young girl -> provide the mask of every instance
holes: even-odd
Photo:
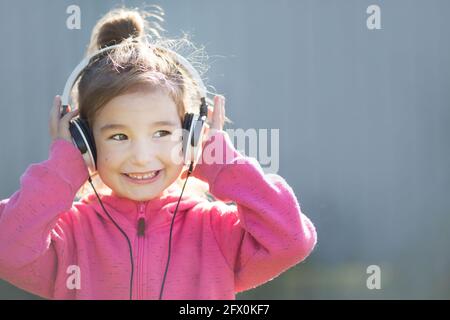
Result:
[[[185,180],[184,165],[174,160],[173,154],[180,154],[180,140],[173,137],[182,124],[186,112],[198,112],[198,95],[195,84],[167,53],[153,51],[139,39],[148,31],[147,21],[137,10],[115,9],[100,20],[94,29],[88,54],[114,44],[121,45],[91,62],[79,79],[76,100],[78,108],[60,118],[60,98],[56,96],[50,119],[51,146],[48,160],[30,165],[20,180],[20,189],[9,198],[0,202],[0,278],[39,296],[56,299],[235,299],[235,294],[263,284],[306,258],[316,245],[315,227],[301,211],[294,192],[284,179],[274,174],[265,174],[257,161],[238,152],[223,129],[225,118],[225,99],[219,95],[214,98],[214,110],[209,110],[209,128],[202,142],[202,150],[212,149],[223,155],[222,161],[206,161],[203,151],[189,179],[208,186],[212,201],[198,194],[189,193],[189,182],[182,197],[180,184]],[[78,201],[72,202],[89,177],[90,169],[72,139],[68,123],[77,116],[87,120],[94,136],[97,154],[97,178],[103,185],[103,192],[86,194]]]

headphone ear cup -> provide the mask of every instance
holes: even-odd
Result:
[[[188,164],[191,162],[197,162],[199,157],[201,148],[200,143],[201,143],[204,124],[204,120],[200,120],[200,116],[190,113],[186,113],[183,123],[183,147],[184,163]]]
[[[86,162],[87,166],[91,172],[95,172],[97,170],[96,166],[97,160],[97,156],[96,147],[93,135],[91,130],[86,120],[79,118],[71,120],[69,128],[73,141],[75,145],[80,151],[84,158]]]
[[[199,116],[195,117],[194,115],[193,125],[192,123],[192,129],[191,146],[195,148],[199,147],[199,144],[201,140],[201,136],[203,127],[203,121],[199,120]]]
[[[184,130],[189,131],[191,127],[192,121],[194,114],[192,113],[186,113],[184,117],[184,119],[182,127]]]
[[[192,125],[192,121],[194,114],[190,113],[186,113],[184,117],[182,128],[183,130],[182,136],[183,138],[182,145],[183,151],[183,155],[185,156],[185,160],[189,152],[190,146],[190,140]]]

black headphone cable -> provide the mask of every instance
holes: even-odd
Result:
[[[134,264],[133,259],[132,248],[131,243],[127,235],[119,225],[118,225],[105,208],[92,182],[91,176],[89,176],[88,180],[93,189],[102,208],[109,218],[120,232],[122,233],[126,240],[129,248],[130,256],[131,271],[130,280],[130,290],[129,297],[132,301],[133,280],[134,274]],[[166,277],[170,261],[171,251],[171,245],[172,233],[174,221],[178,208],[181,199],[188,179],[193,170],[193,162],[191,162],[188,171],[187,176],[180,195],[172,220],[170,229],[169,242],[168,254],[168,258],[162,283],[160,291],[159,300],[163,299],[162,298],[165,282]]]
[[[120,227],[110,215],[103,205],[103,204],[92,182],[92,180],[90,175],[88,179],[98,199],[100,204],[104,211],[113,223],[126,239],[128,244],[130,255],[131,271],[130,282],[130,286],[129,299],[132,300],[133,279],[134,275],[134,264],[133,259],[132,248],[131,243],[126,233]]]
[[[163,299],[162,298],[165,282],[166,277],[169,265],[171,252],[171,246],[172,232],[174,221],[178,208],[181,198],[187,182],[188,178],[192,172],[193,170],[193,162],[191,162],[188,171],[186,179],[182,189],[181,194],[179,199],[173,216],[172,219],[170,230],[169,240],[168,251],[168,259],[166,265],[166,267],[162,283],[160,293],[159,300]]]

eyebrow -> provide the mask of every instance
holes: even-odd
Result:
[[[119,124],[107,124],[100,128],[100,130],[101,132],[109,130],[118,129],[125,129],[129,128],[125,125]],[[171,121],[157,121],[150,124],[150,125],[155,127],[160,126],[177,126],[177,124]]]

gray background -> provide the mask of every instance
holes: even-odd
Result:
[[[211,58],[207,81],[227,97],[226,113],[235,123],[228,128],[280,128],[280,173],[293,188],[303,209],[316,225],[319,238],[317,247],[307,260],[259,288],[237,295],[238,299],[337,299],[450,298],[449,205],[450,173],[449,169],[450,145],[444,140],[449,134],[449,75],[450,67],[448,14],[450,1],[282,0],[278,1],[234,0],[149,1],[165,9],[164,36],[179,37],[182,31],[192,33],[195,44],[204,45]],[[95,22],[115,5],[140,6],[144,1],[23,1],[1,0],[0,5],[0,38],[3,42],[0,52],[0,126],[1,140],[0,198],[7,198],[18,189],[20,176],[30,164],[45,160],[49,154],[48,113],[54,96],[61,93],[67,77],[82,57]],[[371,3],[381,6],[381,30],[368,30],[366,9]],[[71,3],[81,7],[81,30],[68,30],[66,9]],[[373,263],[381,268],[381,290],[368,290],[366,268]],[[34,297],[0,281],[0,298],[6,299]]]

